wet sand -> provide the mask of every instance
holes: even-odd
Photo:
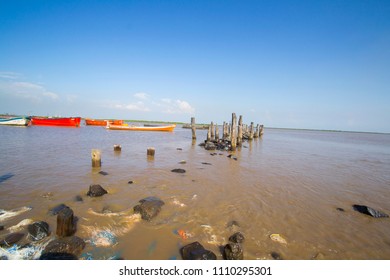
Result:
[[[226,244],[230,235],[238,231],[244,234],[244,259],[272,259],[276,252],[282,259],[390,259],[390,218],[376,219],[352,210],[352,204],[364,204],[390,214],[390,176],[388,172],[390,165],[390,135],[379,134],[266,129],[263,138],[244,143],[242,148],[233,153],[237,160],[228,157],[229,151],[218,151],[216,156],[198,146],[206,137],[206,131],[197,131],[198,141],[192,143],[190,130],[178,127],[173,133],[108,131],[101,127],[62,128],[58,127],[0,127],[0,164],[1,176],[6,175],[0,183],[0,208],[7,210],[30,205],[31,210],[0,223],[6,227],[0,233],[0,239],[8,233],[6,229],[25,219],[42,220],[49,223],[52,233],[50,237],[55,237],[56,217],[48,215],[49,209],[61,203],[70,206],[79,220],[76,235],[88,242],[81,258],[106,259],[110,258],[137,259],[181,259],[179,248],[196,240],[222,260],[220,247]],[[139,200],[149,196],[156,196],[165,202],[160,213],[149,222],[134,218],[132,210]],[[95,245],[93,231],[109,230],[116,234],[113,246]],[[105,196],[93,198],[86,196],[90,184],[100,184],[109,192]],[[90,151],[96,148],[102,150],[102,168],[92,168]],[[146,158],[147,147],[155,147],[156,154],[153,160]],[[286,244],[271,240],[270,234],[279,234],[286,240]],[[95,215],[108,209],[114,213],[125,211],[123,215]],[[113,151],[113,144],[120,144],[123,150],[119,153]],[[187,173],[179,174],[170,171],[175,168],[183,168]],[[74,201],[77,194],[83,198],[82,202]],[[180,229],[187,234],[181,236],[177,234]],[[239,226],[228,226],[234,220]],[[106,171],[108,175],[101,175],[98,171]]]

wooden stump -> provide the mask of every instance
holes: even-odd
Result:
[[[218,141],[220,137],[219,136],[219,129],[218,124],[216,124],[215,129],[215,140]]]
[[[214,130],[215,132],[214,128],[214,124],[215,123],[211,122],[210,127],[210,140],[213,141],[214,141],[215,137],[215,135]]]
[[[147,156],[150,157],[154,157],[155,153],[155,148],[153,147],[149,147],[147,150]]]
[[[70,236],[74,234],[76,230],[75,229],[74,217],[73,210],[67,207],[66,207],[58,213],[57,218],[57,227],[56,232],[57,236],[61,237],[65,237]]]
[[[195,119],[193,116],[191,119],[191,125],[192,135],[192,139],[196,139],[196,128]]]
[[[236,150],[237,140],[237,128],[236,130],[237,125],[237,121],[236,114],[234,113],[232,113],[232,117],[231,132],[231,150],[234,151]]]
[[[92,149],[91,155],[92,159],[92,167],[100,167],[101,165],[101,151],[96,149]]]
[[[211,126],[209,126],[206,140],[208,143],[211,139]]]
[[[255,123],[251,122],[249,130],[249,140],[253,140],[254,134],[254,124]]]
[[[254,134],[254,138],[258,138],[259,136],[260,131],[259,128],[259,124],[257,124],[256,129]]]
[[[121,145],[117,144],[115,144],[114,147],[114,151],[119,152],[121,151]]]
[[[238,131],[237,146],[242,146],[243,129],[242,119],[242,115],[239,116],[238,127]]]

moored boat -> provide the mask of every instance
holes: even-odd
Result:
[[[81,118],[79,117],[31,117],[31,119],[32,125],[51,126],[66,126],[79,127],[80,125]]]
[[[85,120],[85,124],[87,125],[98,126],[106,126],[108,121],[109,124],[119,125],[121,125],[123,124],[123,120],[116,120],[108,119],[110,120],[94,119],[90,119],[86,118]]]
[[[105,127],[108,129],[113,130],[119,130],[138,131],[156,131],[171,132],[175,129],[176,125],[176,124],[161,126],[155,126],[151,127],[145,126],[134,126],[125,124],[123,125],[113,125],[109,124]]]
[[[30,124],[30,119],[26,117],[8,117],[6,118],[0,118],[0,125],[21,126],[26,126]]]

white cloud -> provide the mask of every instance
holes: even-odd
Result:
[[[114,108],[127,110],[132,111],[136,111],[147,112],[151,110],[146,106],[145,105],[142,101],[139,101],[137,102],[126,104],[118,104],[114,105]]]
[[[0,78],[5,79],[10,79],[14,80],[19,78],[22,76],[18,73],[12,72],[0,72]]]
[[[159,106],[164,108],[163,111],[165,113],[173,114],[180,113],[178,114],[186,113],[191,114],[195,112],[195,110],[187,101],[177,100],[174,101],[170,99],[166,98],[163,99],[161,99],[162,103],[161,105]]]
[[[134,97],[141,100],[145,100],[149,98],[149,95],[147,93],[139,92],[141,93],[136,93],[135,92]]]
[[[59,97],[57,94],[48,90],[43,86],[35,83],[10,80],[5,80],[4,81],[4,75],[0,77],[3,79],[0,83],[0,94],[6,95],[12,97],[27,99],[39,102],[45,99],[57,100]],[[16,80],[16,75],[15,78]]]

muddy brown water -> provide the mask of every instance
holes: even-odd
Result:
[[[352,204],[362,204],[390,214],[390,134],[380,134],[272,129],[266,129],[263,138],[244,143],[243,147],[234,153],[238,160],[228,158],[229,152],[218,150],[216,156],[198,146],[206,137],[206,131],[198,130],[195,144],[191,138],[191,131],[178,126],[173,133],[151,132],[108,131],[101,127],[84,127],[76,128],[31,126],[33,127],[0,127],[0,198],[0,208],[6,210],[31,205],[32,210],[2,222],[5,227],[0,233],[0,240],[8,233],[6,229],[25,219],[42,220],[48,222],[52,231],[51,238],[55,237],[56,217],[48,214],[49,209],[61,203],[70,206],[78,218],[77,235],[88,242],[81,258],[99,259],[118,258],[133,260],[152,259],[156,260],[181,259],[179,248],[197,240],[207,249],[212,251],[221,259],[220,247],[226,244],[230,235],[240,230],[246,236],[243,245],[245,259],[272,259],[271,253],[277,253],[284,259],[390,259],[390,218],[376,219],[352,210]],[[140,221],[133,216],[132,209],[139,200],[149,196],[156,196],[165,202],[159,215],[150,221]],[[108,231],[116,233],[113,246],[97,246],[92,241],[92,233]],[[86,196],[90,184],[100,184],[109,192],[105,196],[94,198]],[[102,149],[102,168],[91,168],[91,149]],[[105,208],[115,213],[121,212],[122,216],[99,216],[91,212],[101,213]],[[280,234],[286,241],[286,245],[272,240],[270,234]],[[157,149],[154,159],[147,158],[146,151],[149,146]],[[112,149],[115,143],[123,146],[120,154]],[[181,174],[170,172],[176,168],[183,168],[187,173]],[[77,194],[83,198],[82,202],[74,201]],[[186,233],[185,237],[178,235],[178,231]],[[108,175],[101,175],[98,171],[106,171]],[[239,225],[229,226],[234,221]]]

